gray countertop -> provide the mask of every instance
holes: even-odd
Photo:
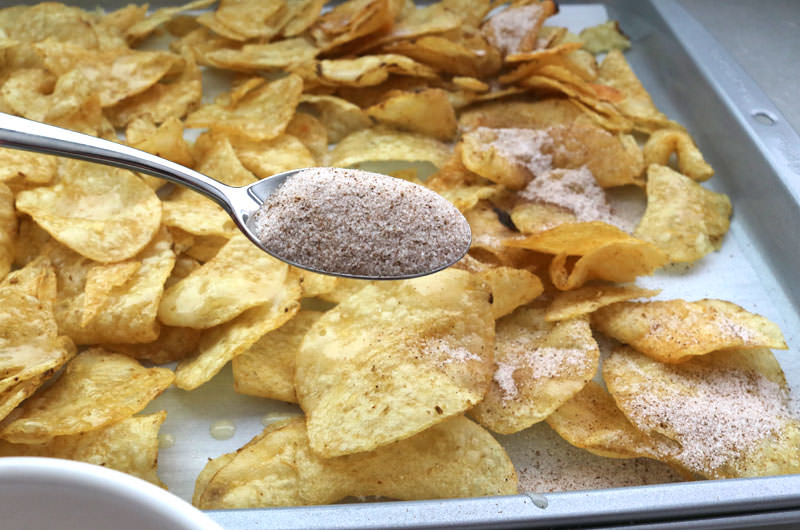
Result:
[[[682,0],[682,4],[733,56],[780,110],[786,120],[796,131],[800,132],[800,0]]]

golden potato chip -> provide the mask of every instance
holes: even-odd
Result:
[[[286,284],[289,273],[289,266],[265,253],[242,234],[238,234],[230,239],[213,259],[165,291],[160,303],[158,314],[159,319],[166,325],[204,329],[229,321],[249,308],[272,303]]]
[[[680,365],[671,365],[657,362],[626,347],[614,351],[603,364],[603,377],[618,406],[632,423],[647,434],[660,434],[678,443],[681,451],[671,456],[687,469],[711,479],[796,473],[800,468],[797,446],[800,441],[800,422],[791,413],[788,406],[788,392],[782,370],[771,352],[766,349],[731,350],[694,358]]]
[[[28,262],[22,267],[11,272],[0,282],[0,288],[11,288],[16,292],[36,298],[39,302],[47,305],[51,311],[56,301],[57,285],[56,276],[50,260],[45,256],[40,256]],[[40,334],[44,334],[44,329],[39,327]]]
[[[161,25],[169,21],[179,13],[185,11],[202,9],[212,4],[214,0],[195,0],[181,6],[161,8],[154,11],[145,18],[137,22],[125,30],[125,34],[126,40],[130,43],[134,43],[146,37]]]
[[[442,166],[449,157],[449,148],[441,142],[430,137],[414,133],[398,131],[379,126],[369,129],[363,129],[350,134],[338,142],[327,158],[326,165],[340,167],[351,167],[363,162],[372,161],[427,161],[438,167]]]
[[[183,136],[184,127],[181,121],[174,117],[168,117],[157,127],[151,120],[144,118],[137,118],[130,122],[126,129],[126,143],[136,148],[159,156],[185,166],[194,166],[194,161],[188,146]]]
[[[19,150],[0,148],[0,181],[15,190],[19,190],[41,185],[49,184],[55,176],[58,162],[58,157]]]
[[[503,245],[523,248],[556,255],[550,266],[551,281],[559,290],[569,290],[582,286],[586,281],[597,279],[623,283],[632,281],[639,275],[650,274],[667,262],[667,255],[650,243],[634,238],[616,227],[602,222],[588,222],[584,223],[566,223],[521,239],[505,240]],[[568,258],[571,256],[581,256],[577,260]]]
[[[181,360],[195,353],[201,336],[202,330],[187,328],[174,327],[162,325],[157,340],[145,343],[112,343],[104,344],[102,348],[127,355],[135,359],[144,360],[160,365]]]
[[[40,388],[50,374],[46,374],[31,378],[25,381],[15,384],[8,389],[0,392],[0,419],[5,418],[15,410],[18,405],[31,396]]]
[[[342,279],[338,277],[324,274],[321,274],[306,270],[292,267],[293,273],[298,274],[300,278],[303,293],[303,297],[316,297],[329,292],[335,289],[338,281]]]
[[[541,129],[555,125],[569,124],[583,116],[583,112],[571,100],[560,98],[548,98],[536,101],[501,101],[484,103],[470,108],[461,113],[459,117],[459,130],[466,132],[473,130],[479,127],[498,128],[524,128]]]
[[[670,260],[674,262],[693,262],[720,248],[724,236],[728,231],[732,207],[729,198],[724,194],[714,192],[703,187],[688,177],[674,171],[666,166],[653,165],[648,168],[647,195],[647,208],[634,233],[636,237],[654,244],[668,254]]]
[[[314,60],[319,50],[305,38],[297,37],[263,44],[246,44],[239,49],[224,48],[210,51],[204,56],[207,63],[215,67],[246,72],[278,70],[290,70],[304,63]]]
[[[361,108],[346,100],[335,96],[302,94],[300,102],[312,106],[316,111],[316,116],[324,125],[328,134],[328,140],[334,144],[351,133],[369,127],[372,123]]]
[[[311,448],[321,456],[329,457],[366,451],[407,438],[450,417],[460,414],[480,400],[490,383],[494,328],[488,290],[476,275],[463,270],[447,269],[436,274],[416,279],[369,284],[327,312],[313,325],[306,335],[297,358],[295,382],[299,402],[307,416]]]
[[[408,6],[397,18],[388,33],[377,40],[374,44],[379,45],[402,39],[411,39],[425,35],[442,33],[459,28],[463,21],[462,18],[441,3],[436,3],[425,6]]]
[[[311,153],[315,160],[321,161],[328,152],[328,133],[323,123],[312,115],[302,112],[296,112],[286,129],[287,134],[293,136],[302,142]]]
[[[282,29],[281,34],[285,37],[292,37],[301,34],[312,25],[319,15],[326,0],[288,0],[289,19]]]
[[[166,226],[179,228],[189,233],[202,236],[220,236],[229,238],[240,232],[230,215],[215,202],[204,195],[184,187],[180,187],[173,190],[167,199],[163,201],[163,222]]]
[[[332,9],[318,18],[309,29],[309,33],[314,39],[319,47],[325,50],[331,49],[383,29],[392,24],[395,16],[392,3],[388,0],[348,0],[337,5]]]
[[[283,78],[255,87],[237,101],[226,104],[216,103],[204,106],[190,114],[186,120],[186,127],[207,127],[214,131],[231,134],[241,135],[250,140],[258,141],[276,138],[285,130],[294,113],[296,107],[299,102],[303,84],[298,76],[290,75]]]
[[[600,331],[612,337],[661,362],[677,363],[718,350],[766,347],[770,348],[787,349],[786,344],[778,326],[762,316],[751,313],[732,303],[720,300],[706,299],[690,303],[680,299],[667,301],[621,302],[600,309],[592,315],[593,325]]]
[[[590,380],[579,393],[563,404],[546,418],[547,423],[563,438],[573,445],[587,450],[600,456],[614,458],[635,458],[644,457],[659,460],[666,460],[669,454],[673,453],[680,447],[669,439],[655,433],[647,435],[635,427],[618,408],[612,396],[602,386]]]
[[[525,429],[542,420],[578,392],[596,373],[599,361],[599,349],[592,336],[588,318],[578,318],[555,323],[545,322],[545,306],[540,303],[519,308],[497,322],[495,346],[496,371],[490,388],[483,400],[468,413],[485,427],[500,434],[510,434]]]
[[[239,393],[279,400],[294,403],[298,403],[294,385],[295,361],[303,338],[308,330],[324,313],[319,311],[304,310],[297,313],[293,318],[277,329],[267,333],[240,355],[233,359],[234,390]]]
[[[456,76],[451,79],[453,84],[459,88],[480,92],[488,92],[491,88],[488,84],[474,77],[460,76]]]
[[[81,353],[70,362],[61,376],[54,384],[23,405],[18,414],[12,416],[0,431],[0,437],[12,443],[43,443],[55,436],[78,434],[106,427],[131,416],[142,409],[172,383],[174,375],[171,370],[163,368],[144,368],[138,362],[123,355],[108,352],[99,348],[92,348]]]
[[[158,229],[161,218],[161,204],[154,192],[133,172],[80,161],[63,161],[59,168],[59,179],[54,185],[22,191],[17,196],[16,206],[21,211],[28,214],[53,237],[82,255],[101,262],[113,262],[128,259],[143,249],[150,241]]]
[[[455,136],[457,126],[455,112],[448,99],[447,94],[444,90],[431,88],[417,92],[390,92],[385,100],[378,104],[366,109],[367,115],[378,122],[401,129],[432,136],[441,140],[448,140]]]
[[[131,260],[107,264],[97,264],[88,269],[84,291],[83,308],[80,325],[85,326],[89,324],[108,301],[114,289],[123,285],[138,271],[142,264],[140,261]]]
[[[185,250],[185,255],[201,263],[205,263],[211,260],[218,254],[222,247],[226,245],[229,239],[221,236],[195,236],[190,247]],[[171,231],[178,230],[173,228]]]
[[[535,177],[542,174],[550,168],[551,156],[542,153],[551,140],[550,136],[544,131],[520,128],[509,128],[493,129],[485,127],[479,127],[462,135],[462,163],[470,170],[485,178],[511,189],[520,190]]]
[[[661,290],[651,290],[638,287],[634,285],[590,285],[578,289],[558,293],[551,303],[547,310],[545,318],[548,322],[559,321],[586,315],[608,305],[637,298],[651,297],[659,294]]]
[[[525,5],[512,5],[503,10],[496,13],[481,25],[481,30],[487,40],[505,56],[522,52],[528,52],[534,49],[537,44],[538,33],[545,19],[557,12],[557,5],[551,0],[544,0]]]
[[[4,278],[9,272],[14,259],[14,241],[16,237],[17,227],[17,222],[16,213],[14,205],[14,195],[7,185],[0,181],[0,279]]]
[[[84,433],[54,437],[45,443],[15,444],[0,440],[0,457],[21,456],[30,456],[66,459],[85,462],[124,472],[150,482],[161,487],[166,487],[159,479],[157,473],[158,445],[158,432],[167,415],[165,411],[149,415],[127,418],[107,427]]]
[[[282,0],[221,0],[214,16],[218,22],[236,33],[248,38],[258,38],[269,39],[275,36],[287,21],[288,7],[286,2]]]
[[[324,459],[316,455],[310,446],[303,419],[299,418],[271,425],[237,452],[210,461],[203,481],[198,480],[194,501],[195,505],[204,509],[243,508],[324,504],[350,497],[381,497],[401,500],[508,495],[517,493],[517,477],[512,463],[504,450],[489,433],[464,417],[454,417],[405,440],[364,453]]]
[[[315,165],[315,159],[307,147],[297,138],[289,134],[284,134],[279,137],[263,141],[251,141],[238,137],[230,137],[230,141],[242,165],[259,179],[268,177],[278,173],[294,169],[310,167]]]
[[[273,279],[265,283],[271,287],[271,297],[266,303],[250,308],[232,320],[221,325],[205,330],[201,336],[193,357],[182,360],[176,370],[176,386],[185,390],[192,390],[207,382],[230,361],[244,352],[267,333],[281,326],[296,314],[300,307],[301,290],[298,278],[294,275],[290,275],[278,283]]]
[[[230,141],[227,137],[207,133],[200,136],[195,143],[195,156],[199,159],[195,169],[202,173],[231,186],[245,186],[256,182],[256,177],[248,170],[244,166],[239,159]]]
[[[406,56],[395,54],[382,54],[380,55],[368,55],[352,59],[326,59],[313,63],[308,63],[296,69],[297,73],[306,80],[330,86],[346,86],[361,87],[378,85],[387,80],[390,74],[401,75],[434,79],[438,77],[433,69]]]
[[[509,214],[514,225],[519,231],[525,234],[531,234],[552,228],[561,224],[578,222],[578,220],[575,214],[566,208],[553,204],[538,202],[533,202],[523,199],[515,202]]]
[[[696,181],[701,182],[709,179],[714,174],[714,170],[707,163],[687,132],[675,129],[659,129],[651,134],[643,148],[644,161],[648,166],[652,164],[668,165],[669,160],[674,152],[677,156],[679,169],[681,173]]]
[[[581,31],[579,36],[583,44],[584,49],[593,54],[608,52],[613,49],[623,51],[630,48],[630,41],[620,29],[618,21],[610,20],[607,22],[586,28]]]
[[[501,222],[494,207],[486,202],[480,202],[473,208],[463,213],[469,223],[472,233],[472,241],[469,253],[475,258],[486,263],[498,265],[514,266],[524,263],[527,251],[505,245],[506,241],[519,235]]]

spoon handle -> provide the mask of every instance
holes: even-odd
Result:
[[[25,150],[83,160],[144,173],[186,186],[213,199],[230,213],[232,209],[228,196],[233,188],[195,171],[170,161],[140,150],[121,144],[62,128],[7,114],[0,112],[0,147]]]

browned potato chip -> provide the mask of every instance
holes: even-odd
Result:
[[[392,24],[395,14],[392,3],[387,0],[349,0],[339,4],[334,8],[319,17],[309,29],[309,32],[320,48],[327,50],[337,47],[383,29]]]
[[[788,409],[788,393],[782,370],[771,352],[766,349],[734,350],[713,353],[692,359],[680,365],[669,365],[655,361],[624,346],[616,350],[603,364],[603,377],[618,406],[633,424],[647,434],[662,435],[678,443],[681,450],[670,456],[686,468],[708,478],[759,476],[797,473],[800,468],[797,446],[800,441],[800,423]]]
[[[5,423],[0,433],[0,437],[12,443],[39,443],[46,442],[55,436],[72,435],[103,428],[129,417],[142,409],[172,383],[174,376],[173,371],[162,368],[144,368],[138,362],[123,355],[108,352],[99,348],[93,348],[80,354],[69,363],[60,378],[51,386],[27,403]]]
[[[442,166],[449,157],[449,150],[445,144],[430,137],[414,133],[397,131],[384,127],[359,130],[342,139],[328,155],[326,165],[341,167],[348,167],[369,161],[427,161],[438,167]]]
[[[701,153],[687,132],[676,129],[659,129],[651,134],[643,148],[644,161],[648,166],[652,164],[668,165],[670,158],[674,152],[677,156],[679,169],[681,173],[696,181],[701,182],[709,179],[714,174],[714,170],[704,159]]]
[[[608,305],[637,298],[651,297],[659,294],[661,290],[651,290],[638,287],[634,285],[623,285],[619,286],[609,285],[590,285],[578,289],[558,293],[551,303],[547,310],[545,319],[550,322],[574,318],[588,314]]]
[[[718,350],[767,347],[772,348],[787,349],[786,344],[778,326],[762,316],[751,313],[732,303],[720,300],[706,299],[694,302],[680,300],[637,302],[620,302],[600,309],[592,315],[593,325],[599,330],[659,361],[669,363],[677,363]]]
[[[636,237],[652,243],[665,251],[672,262],[692,262],[719,248],[730,224],[731,202],[725,194],[717,193],[703,187],[688,177],[674,171],[666,166],[653,165],[648,168],[647,195],[647,208],[634,233]]]
[[[367,452],[327,459],[319,458],[311,449],[302,417],[274,424],[234,454],[224,455],[208,463],[204,481],[198,480],[194,501],[196,506],[205,509],[306,505],[329,503],[351,496],[374,496],[404,500],[515,494],[517,490],[517,478],[512,463],[503,449],[490,434],[464,417],[454,417],[405,440]]]
[[[387,99],[371,107],[366,110],[368,116],[382,123],[402,129],[427,135],[443,140],[448,140],[455,136],[457,127],[455,111],[449,101],[446,92],[440,89],[427,89],[417,92],[390,92]]]
[[[44,443],[24,444],[14,444],[0,440],[0,457],[19,456],[30,456],[67,459],[85,462],[127,473],[162,487],[166,487],[159,479],[157,473],[158,447],[158,433],[161,425],[166,417],[166,412],[162,411],[151,415],[127,418],[107,427],[80,434],[57,436]]]
[[[460,414],[480,400],[490,383],[494,328],[488,291],[476,276],[464,270],[447,269],[436,274],[416,279],[368,284],[321,317],[306,334],[297,358],[295,382],[299,402],[307,416],[311,447],[318,454],[329,457],[366,451],[407,438],[450,417]]]
[[[495,432],[506,434],[517,432],[545,419],[548,415],[582,389],[597,371],[599,359],[599,349],[592,336],[588,318],[578,318],[551,324],[544,320],[545,306],[541,303],[520,308],[497,322],[495,353],[496,370],[490,389],[482,401],[468,413],[482,425]]]
[[[54,185],[23,191],[18,194],[16,204],[19,210],[29,215],[55,238],[79,253],[100,262],[113,262],[130,258],[142,250],[150,241],[158,229],[161,218],[161,204],[152,190],[132,172],[79,161],[63,161],[59,168],[59,179]]]
[[[303,310],[279,328],[266,334],[240,355],[232,360],[235,392],[289,402],[296,403],[297,399],[294,384],[295,360],[304,336],[308,330],[324,313],[319,311]]]

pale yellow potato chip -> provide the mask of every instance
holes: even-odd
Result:
[[[267,333],[240,355],[233,359],[234,390],[239,393],[296,403],[297,399],[294,384],[295,361],[305,333],[325,313],[318,311],[303,310],[297,313],[293,318],[277,329]]]
[[[36,298],[41,303],[46,305],[48,310],[52,310],[56,301],[57,285],[56,276],[50,260],[45,256],[39,256],[28,262],[21,268],[16,269],[8,274],[0,283],[0,288],[11,288],[15,291]],[[40,328],[40,332],[44,333],[46,329]]]
[[[339,303],[365,287],[372,284],[372,281],[358,279],[342,278],[336,278],[336,281],[330,290],[318,294],[319,298],[327,302],[334,303]]]
[[[693,262],[720,248],[724,236],[728,231],[732,209],[730,200],[726,195],[708,190],[688,177],[665,166],[652,165],[648,168],[647,193],[647,208],[634,233],[636,237],[654,244],[668,254],[670,260],[674,262]]]
[[[150,34],[162,24],[172,19],[179,13],[185,11],[202,9],[213,4],[213,0],[196,0],[181,6],[162,8],[155,10],[142,20],[138,21],[130,27],[126,28],[125,33],[126,40],[131,44],[142,39]]]
[[[71,361],[57,381],[33,399],[27,401],[20,410],[5,423],[0,433],[0,437],[12,443],[43,443],[55,436],[78,434],[106,427],[131,416],[142,409],[172,383],[175,377],[171,370],[163,368],[144,368],[138,362],[123,355],[108,352],[99,348],[94,348],[82,352]]]
[[[603,457],[616,458],[638,458],[642,457],[660,460],[669,460],[668,456],[680,448],[676,443],[667,438],[656,433],[649,435],[636,428],[618,408],[612,396],[600,385],[590,380],[583,389],[546,418],[547,423],[563,438],[571,444]]]
[[[236,33],[248,38],[258,38],[269,39],[275,36],[285,24],[288,13],[287,3],[283,0],[221,0],[214,16],[218,22]]]
[[[360,163],[370,161],[426,161],[431,163],[435,166],[440,167],[446,162],[450,155],[448,147],[443,143],[433,138],[419,134],[407,132],[402,132],[379,126],[354,132],[339,141],[335,148],[328,155],[326,165],[340,167],[354,166]]]
[[[533,301],[543,292],[543,286],[541,281],[534,273],[529,270],[503,266],[495,266],[480,262],[468,254],[453,266],[477,273],[490,287],[492,295],[491,300],[493,317],[497,319],[512,312],[518,307]]]
[[[614,303],[640,298],[653,297],[662,291],[641,288],[634,285],[589,285],[574,290],[557,293],[547,310],[545,318],[549,322],[569,319],[589,314],[601,308]]]
[[[659,129],[652,133],[643,147],[643,153],[645,162],[648,166],[652,164],[668,165],[671,155],[676,154],[680,172],[693,180],[700,182],[707,180],[714,174],[714,170],[704,159],[702,154],[686,131],[675,129]]]
[[[14,195],[10,188],[5,184],[0,181],[0,279],[4,278],[11,270],[11,266],[14,260],[14,251],[17,228],[17,222],[16,213],[14,205],[15,200]]]
[[[204,57],[207,63],[218,68],[247,72],[282,70],[290,70],[300,65],[314,60],[320,51],[303,36],[261,44],[246,44],[239,49],[222,48],[208,52]]]
[[[195,353],[203,330],[175,327],[161,325],[158,338],[153,341],[145,343],[109,343],[102,346],[106,349],[127,355],[135,359],[144,360],[160,365],[181,360]]]
[[[185,250],[185,255],[201,263],[205,263],[214,258],[222,247],[226,245],[229,239],[221,236],[195,236],[190,247]]]
[[[719,350],[768,347],[786,350],[787,346],[779,327],[764,317],[749,312],[739,306],[727,301],[708,299],[691,302],[678,299],[665,301],[631,302],[620,302],[600,309],[592,315],[593,325],[600,331],[659,361],[667,363],[678,363]]]
[[[106,264],[97,264],[88,269],[84,289],[83,307],[80,325],[85,326],[89,324],[108,301],[114,289],[123,285],[138,271],[142,263],[136,260],[128,260],[121,262]]]
[[[165,282],[175,262],[175,255],[171,248],[172,240],[167,230],[162,228],[148,245],[132,260],[138,264],[128,279],[119,285],[105,286],[104,301],[100,300],[93,305],[89,300],[98,293],[87,292],[87,285],[92,269],[98,265],[61,246],[50,245],[45,252],[55,264],[59,285],[56,306],[56,316],[60,328],[78,344],[95,344],[103,342],[127,342],[136,343],[153,341],[158,337],[159,325],[156,317]],[[100,268],[101,279],[107,269]]]
[[[44,443],[16,444],[0,441],[0,457],[27,456],[58,458],[85,462],[124,472],[150,482],[161,487],[166,487],[157,476],[158,446],[158,433],[161,425],[166,418],[167,413],[162,411],[151,415],[127,418],[107,427],[89,432],[71,435],[57,436]]]
[[[408,57],[396,54],[382,54],[380,55],[367,55],[352,59],[347,58],[339,59],[324,59],[317,62],[303,65],[294,71],[306,80],[328,86],[341,86],[364,87],[378,85],[387,80],[390,74],[400,75],[430,79],[437,79],[437,74],[433,69]]]
[[[284,134],[279,137],[264,141],[251,141],[238,137],[231,137],[230,140],[238,158],[244,167],[253,173],[259,179],[268,177],[278,173],[290,170],[315,166],[315,161],[314,157],[307,147],[297,138],[289,134]]]
[[[19,150],[0,148],[0,181],[7,185],[12,189],[19,190],[50,183],[56,175],[58,157]]]
[[[180,187],[173,190],[168,197],[162,204],[163,224],[169,227],[177,227],[189,233],[201,236],[218,236],[229,238],[240,232],[230,215],[215,202],[204,195],[184,187]]]
[[[511,219],[517,229],[524,234],[532,234],[552,228],[561,224],[578,222],[576,215],[566,208],[552,204],[540,202],[533,202],[525,200],[516,200],[509,214]]]
[[[449,101],[446,92],[441,89],[431,88],[416,92],[390,92],[385,100],[365,110],[368,116],[381,123],[401,129],[423,134],[443,140],[449,140],[455,136],[457,127],[455,111]]]
[[[321,274],[306,270],[293,267],[293,273],[299,275],[304,297],[316,297],[330,292],[337,287],[337,282],[344,279],[331,275]]]
[[[280,283],[273,280],[265,283],[271,285],[272,296],[266,303],[250,308],[235,318],[219,326],[205,330],[201,336],[193,357],[186,358],[179,363],[176,372],[176,386],[185,390],[191,390],[198,387],[208,381],[215,375],[230,361],[244,352],[267,333],[281,326],[296,314],[300,307],[301,290],[298,278],[294,275],[288,275]]]
[[[229,321],[248,309],[274,302],[280,291],[286,284],[289,276],[289,266],[265,253],[242,234],[230,238],[214,258],[165,291],[160,303],[158,314],[160,321],[168,325],[204,329]]]
[[[15,410],[17,406],[37,391],[43,385],[49,374],[32,378],[16,384],[4,391],[0,391],[0,419],[4,419]]]
[[[367,452],[335,458],[321,458],[312,451],[302,417],[274,424],[238,451],[210,461],[196,487],[194,504],[202,509],[246,508],[324,504],[350,497],[379,497],[402,500],[505,495],[517,493],[517,479],[513,465],[505,451],[488,432],[464,417],[454,417],[405,440]]]
[[[321,317],[306,334],[297,358],[295,382],[299,402],[307,416],[311,448],[321,456],[329,457],[371,450],[411,436],[468,409],[480,400],[486,391],[491,380],[494,328],[488,290],[476,275],[463,270],[448,269],[419,279],[368,284]]]
[[[613,49],[624,51],[631,47],[630,41],[620,29],[618,21],[610,20],[607,22],[586,28],[581,31],[579,36],[583,44],[584,49],[593,54],[608,52]]]
[[[154,192],[137,176],[130,171],[77,161],[63,161],[59,168],[59,179],[54,185],[22,191],[17,195],[16,208],[28,214],[53,237],[82,255],[101,262],[113,262],[127,259],[137,254],[150,242],[159,227],[161,218],[161,204]]]
[[[631,422],[644,433],[664,436],[678,443],[681,450],[670,456],[690,471],[710,479],[788,474],[800,471],[800,457],[796,448],[800,442],[800,422],[791,414],[788,404],[788,391],[783,373],[777,361],[768,349],[734,350],[710,353],[678,365],[662,364],[625,346],[614,351],[603,363],[603,377],[616,403]]]
[[[551,413],[583,388],[597,371],[599,360],[599,349],[592,336],[588,318],[578,318],[555,323],[545,322],[545,304],[536,303],[520,308],[497,322],[495,346],[495,358],[496,368],[491,386],[485,397],[469,414],[485,427],[495,432],[506,434],[517,432],[543,420]]]
[[[281,135],[290,121],[299,102],[303,84],[301,78],[295,75],[290,75],[283,78],[256,86],[235,102],[210,104],[202,107],[190,114],[186,120],[186,127],[207,127],[214,131],[230,134],[240,135],[250,140],[259,141],[272,139]]]
[[[245,186],[256,182],[256,177],[248,170],[244,166],[239,159],[228,137],[205,133],[198,138],[194,145],[194,155],[197,159],[196,170],[202,173],[231,186]]]
[[[463,214],[470,225],[472,236],[472,241],[469,253],[478,260],[491,264],[510,266],[517,266],[524,263],[528,254],[526,250],[509,246],[505,243],[519,235],[501,222],[495,209],[490,203],[483,201]]]
[[[126,142],[133,147],[167,159],[182,165],[191,167],[195,164],[188,145],[183,136],[184,128],[182,122],[173,116],[164,120],[160,126],[156,126],[149,118],[137,118],[130,122],[126,129]]]
[[[323,123],[312,115],[302,112],[297,112],[288,125],[286,131],[290,135],[301,141],[312,154],[315,160],[321,162],[328,152],[328,133]]]
[[[329,142],[335,143],[353,132],[370,127],[371,122],[365,112],[358,106],[344,99],[334,96],[324,95],[302,94],[301,103],[309,105],[316,111],[316,116],[326,128]]]

